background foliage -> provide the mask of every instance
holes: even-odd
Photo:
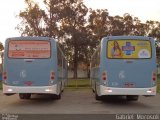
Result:
[[[21,19],[21,23],[17,25],[16,29],[18,29],[22,36],[44,36],[53,37],[57,39],[59,43],[63,46],[64,51],[70,66],[69,66],[74,72],[74,78],[77,78],[77,71],[78,63],[81,62],[85,63],[89,68],[89,62],[91,57],[93,53],[100,41],[102,37],[109,35],[132,35],[151,36],[158,40],[160,39],[160,21],[153,21],[149,20],[144,23],[141,22],[138,17],[131,16],[129,13],[126,13],[122,16],[111,16],[107,9],[101,9],[93,10],[87,7],[83,4],[83,0],[45,0],[43,1],[45,8],[42,8],[36,3],[31,0],[25,0],[27,7],[22,11],[21,11],[17,17]]]

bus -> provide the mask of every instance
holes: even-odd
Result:
[[[3,92],[6,96],[7,95],[19,94],[20,99],[30,99],[32,94],[48,94],[52,97],[50,98],[60,99],[61,97],[61,92],[63,91],[65,83],[67,79],[67,63],[65,59],[64,55],[59,45],[56,41],[55,39],[47,37],[12,37],[14,38],[9,38],[5,41],[4,58],[4,64],[2,80],[3,80]]]
[[[91,84],[93,92],[95,92],[95,96],[96,100],[101,100],[103,96],[109,95],[122,96],[126,96],[126,99],[129,100],[137,101],[140,95],[148,96],[152,96],[156,95],[156,81],[157,77],[156,76],[157,72],[156,65],[156,51],[154,39],[152,37],[136,36],[107,36],[102,39],[99,46],[98,46],[91,59],[91,69],[90,67],[91,74],[90,76]]]

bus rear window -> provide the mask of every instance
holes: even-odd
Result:
[[[50,41],[44,41],[28,40],[20,40],[22,41],[17,40],[13,40],[9,42],[8,55],[9,58],[25,58],[23,59],[28,58],[26,59],[33,58],[33,59],[40,58],[50,58],[51,54],[51,50]]]
[[[109,40],[107,44],[107,57],[111,59],[144,59],[151,58],[151,45],[150,41],[146,40]]]

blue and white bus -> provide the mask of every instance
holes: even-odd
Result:
[[[136,36],[110,36],[103,38],[100,43],[100,44],[93,55],[91,61],[91,78],[90,76],[92,88],[95,93],[95,96],[97,100],[101,100],[102,96],[109,95],[119,95],[126,96],[127,100],[138,100],[139,95],[149,96],[153,96],[156,95],[156,61],[156,52],[154,39],[150,37]]]
[[[67,63],[66,61],[63,53],[55,39],[50,38],[46,37],[17,37],[13,38],[8,38],[5,43],[4,58],[3,79],[3,93],[7,95],[11,95],[17,93],[19,94],[20,99],[30,99],[32,93],[33,94],[49,94],[53,97],[57,99],[61,99],[61,92],[63,91],[65,82],[67,79]]]

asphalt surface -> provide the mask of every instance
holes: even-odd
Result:
[[[67,89],[63,92],[61,100],[56,100],[50,99],[50,97],[49,96],[37,95],[33,95],[31,99],[29,100],[20,100],[18,94],[10,96],[7,96],[3,95],[2,91],[0,91],[0,113],[31,114],[119,114],[123,113],[128,114],[133,113],[137,113],[144,114],[142,113],[148,114],[146,113],[151,114],[151,113],[156,114],[160,113],[160,94],[155,95],[157,96],[152,97],[148,97],[140,96],[139,100],[137,101],[126,101],[126,99],[122,97],[107,97],[105,98],[101,101],[96,101],[92,92],[91,89],[81,89],[73,90]]]

